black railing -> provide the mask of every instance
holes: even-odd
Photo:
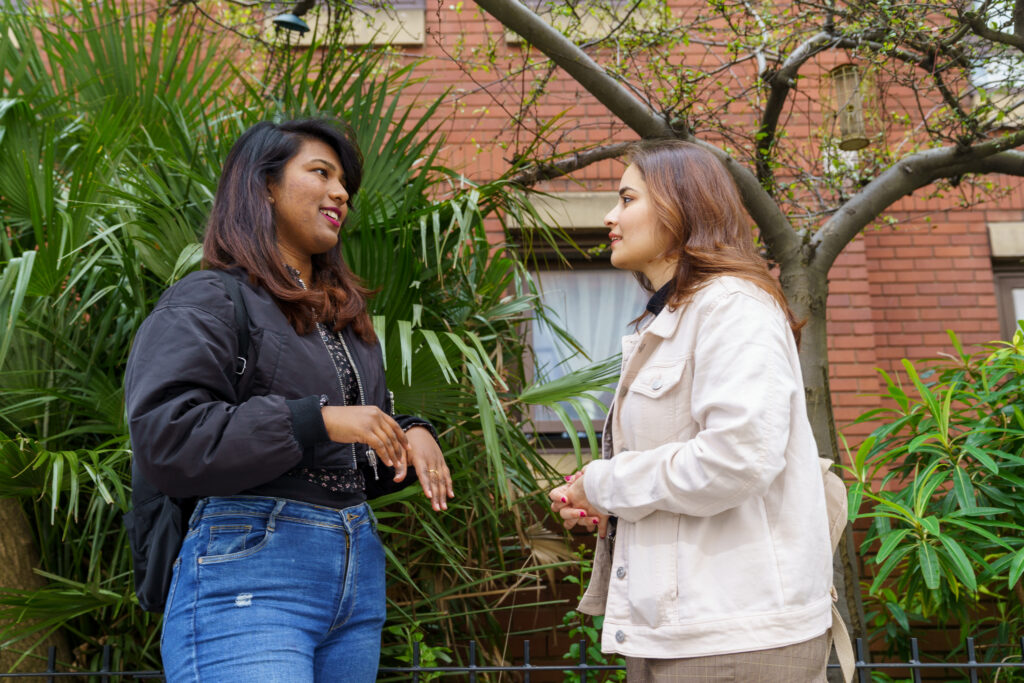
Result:
[[[623,670],[623,666],[611,664],[592,664],[587,661],[586,641],[580,643],[580,659],[577,663],[531,664],[530,643],[527,639],[523,644],[523,663],[516,665],[499,665],[477,664],[476,642],[468,643],[468,663],[463,665],[425,666],[421,664],[419,643],[414,643],[410,665],[381,667],[380,675],[399,675],[414,683],[418,683],[425,674],[439,674],[443,677],[458,674],[468,676],[469,683],[475,683],[481,674],[493,672],[521,673],[525,683],[530,683],[532,674],[544,672],[577,672],[582,683],[599,680],[596,675],[602,672]],[[866,662],[867,651],[863,639],[856,639],[856,670],[858,683],[871,683],[871,672],[891,672],[909,671],[914,683],[920,683],[924,672],[939,670],[963,671],[971,683],[978,683],[980,671],[1024,668],[1024,637],[1020,637],[1019,644],[1021,661],[1005,661],[991,662],[977,661],[974,638],[967,638],[965,645],[967,661],[921,661],[918,641],[916,637],[910,640],[911,653],[910,660],[905,662]],[[91,671],[62,672],[57,670],[55,648],[49,649],[47,670],[28,673],[0,673],[0,679],[45,678],[50,682],[66,679],[98,678],[101,683],[113,683],[124,680],[164,680],[161,671],[115,671],[110,669],[111,649],[106,645],[102,652],[100,669]],[[838,668],[838,664],[831,664],[828,668]],[[588,674],[596,674],[593,679],[588,678]]]

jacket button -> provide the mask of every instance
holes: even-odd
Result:
[[[651,388],[654,390],[659,390],[663,385],[662,381],[659,377],[652,382]]]
[[[626,635],[623,630],[618,630],[615,634],[615,639],[617,643],[623,643],[626,639]]]
[[[616,577],[620,579],[624,579],[626,575],[626,571],[624,567],[621,566],[617,568],[616,573]]]

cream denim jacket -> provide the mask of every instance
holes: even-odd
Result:
[[[599,538],[592,577],[579,608],[584,614],[605,614],[601,650],[644,658],[680,658],[775,648],[823,635],[830,625],[832,563],[821,470],[807,415],[796,346],[784,314],[771,297],[752,283],[733,277],[717,277],[700,290],[689,303],[675,310],[665,308],[641,333],[623,337],[622,374],[603,434],[603,458],[585,466],[585,492],[595,508],[618,517],[614,543]]]

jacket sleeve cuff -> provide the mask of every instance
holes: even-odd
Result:
[[[328,436],[321,412],[319,396],[312,395],[298,399],[293,399],[285,401],[291,413],[293,436],[304,453],[317,444],[329,441]]]
[[[610,515],[614,513],[606,508],[599,502],[600,494],[606,485],[606,477],[610,472],[611,462],[607,460],[596,460],[587,464],[584,471],[583,482],[585,493],[590,504],[595,510],[601,514]]]

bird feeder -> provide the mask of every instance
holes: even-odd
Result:
[[[835,96],[836,115],[838,120],[840,137],[838,147],[845,151],[854,151],[866,147],[869,143],[865,125],[864,104],[861,88],[860,68],[853,64],[846,64],[837,67],[830,72]]]

